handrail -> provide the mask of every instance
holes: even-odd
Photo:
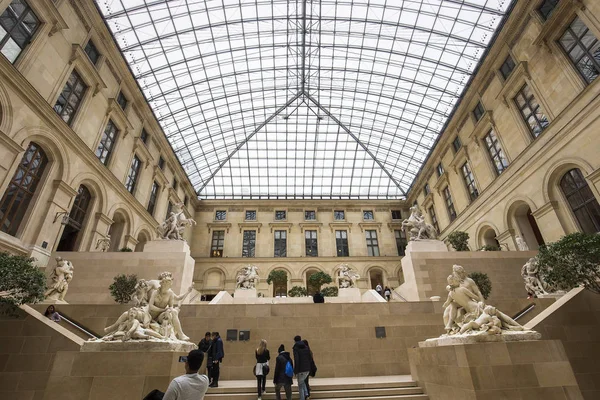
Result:
[[[392,296],[393,299],[394,297],[394,295],[400,298],[400,300],[405,301],[403,302],[408,302],[404,297],[397,292],[395,291],[397,290],[391,290]]]
[[[58,312],[62,320],[66,321],[69,324],[92,338],[97,339],[100,337],[89,331],[85,328],[79,325],[70,319],[69,317],[62,313]]]
[[[516,321],[528,313],[536,307],[536,303],[532,303],[517,313],[512,319]]]

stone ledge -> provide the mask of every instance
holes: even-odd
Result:
[[[112,341],[110,342],[98,340],[99,341],[88,341],[84,342],[81,348],[81,352],[137,352],[141,351],[146,352],[178,352],[187,353],[192,350],[197,349],[197,347],[194,343],[179,341],[181,342],[152,340],[134,340],[125,342],[119,341]]]
[[[419,347],[434,347],[460,345],[480,343],[530,341],[541,339],[541,334],[535,331],[505,331],[501,334],[496,335],[482,334],[458,335],[445,336],[437,338],[428,339],[425,341],[419,343]]]

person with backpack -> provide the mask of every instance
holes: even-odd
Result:
[[[391,296],[391,290],[390,288],[386,286],[384,290],[384,294],[386,301],[388,301],[389,303]]]
[[[281,400],[281,396],[280,393],[282,388],[285,390],[286,400],[292,400],[292,387],[294,371],[293,364],[290,353],[285,351],[285,347],[282,343],[278,349],[278,357],[277,355],[273,381],[275,388],[275,392],[276,400]]]
[[[306,400],[306,395],[307,391],[305,382],[310,372],[311,366],[311,356],[309,348],[303,343],[301,337],[298,335],[294,337],[295,343],[293,347],[294,361],[294,372],[297,378],[300,400]]]
[[[212,359],[211,374],[212,380],[209,387],[214,388],[218,388],[218,383],[220,372],[220,364],[224,357],[224,348],[222,340],[220,337],[219,332],[213,332],[212,335],[211,358]]]
[[[256,350],[255,353],[257,363],[254,372],[257,379],[258,400],[261,400],[262,393],[266,392],[266,377],[269,371],[269,364],[270,356],[269,351],[267,348],[267,342],[265,339],[261,339],[259,346]]]

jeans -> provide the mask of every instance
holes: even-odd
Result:
[[[263,391],[264,392],[266,389],[266,375],[256,375],[257,381],[258,397],[261,397]]]
[[[310,387],[309,380],[310,376],[307,376],[305,380],[305,386],[306,390],[305,391],[306,397],[310,397],[311,388]]]
[[[280,392],[281,388],[284,388],[286,396],[286,400],[292,400],[292,388],[290,384],[275,384],[275,392],[276,400],[281,400],[281,397]]]
[[[305,381],[309,374],[309,370],[305,372],[301,372],[297,374],[298,389],[300,398],[300,400],[305,400],[307,390]]]
[[[212,380],[212,384],[214,385],[218,385],[219,378],[220,372],[220,363],[218,362],[212,364],[211,372]]]

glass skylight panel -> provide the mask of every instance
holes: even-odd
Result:
[[[506,0],[402,0],[240,1],[171,0],[165,1],[115,0],[97,3],[186,172],[202,198],[400,198],[405,196],[511,2]]]

